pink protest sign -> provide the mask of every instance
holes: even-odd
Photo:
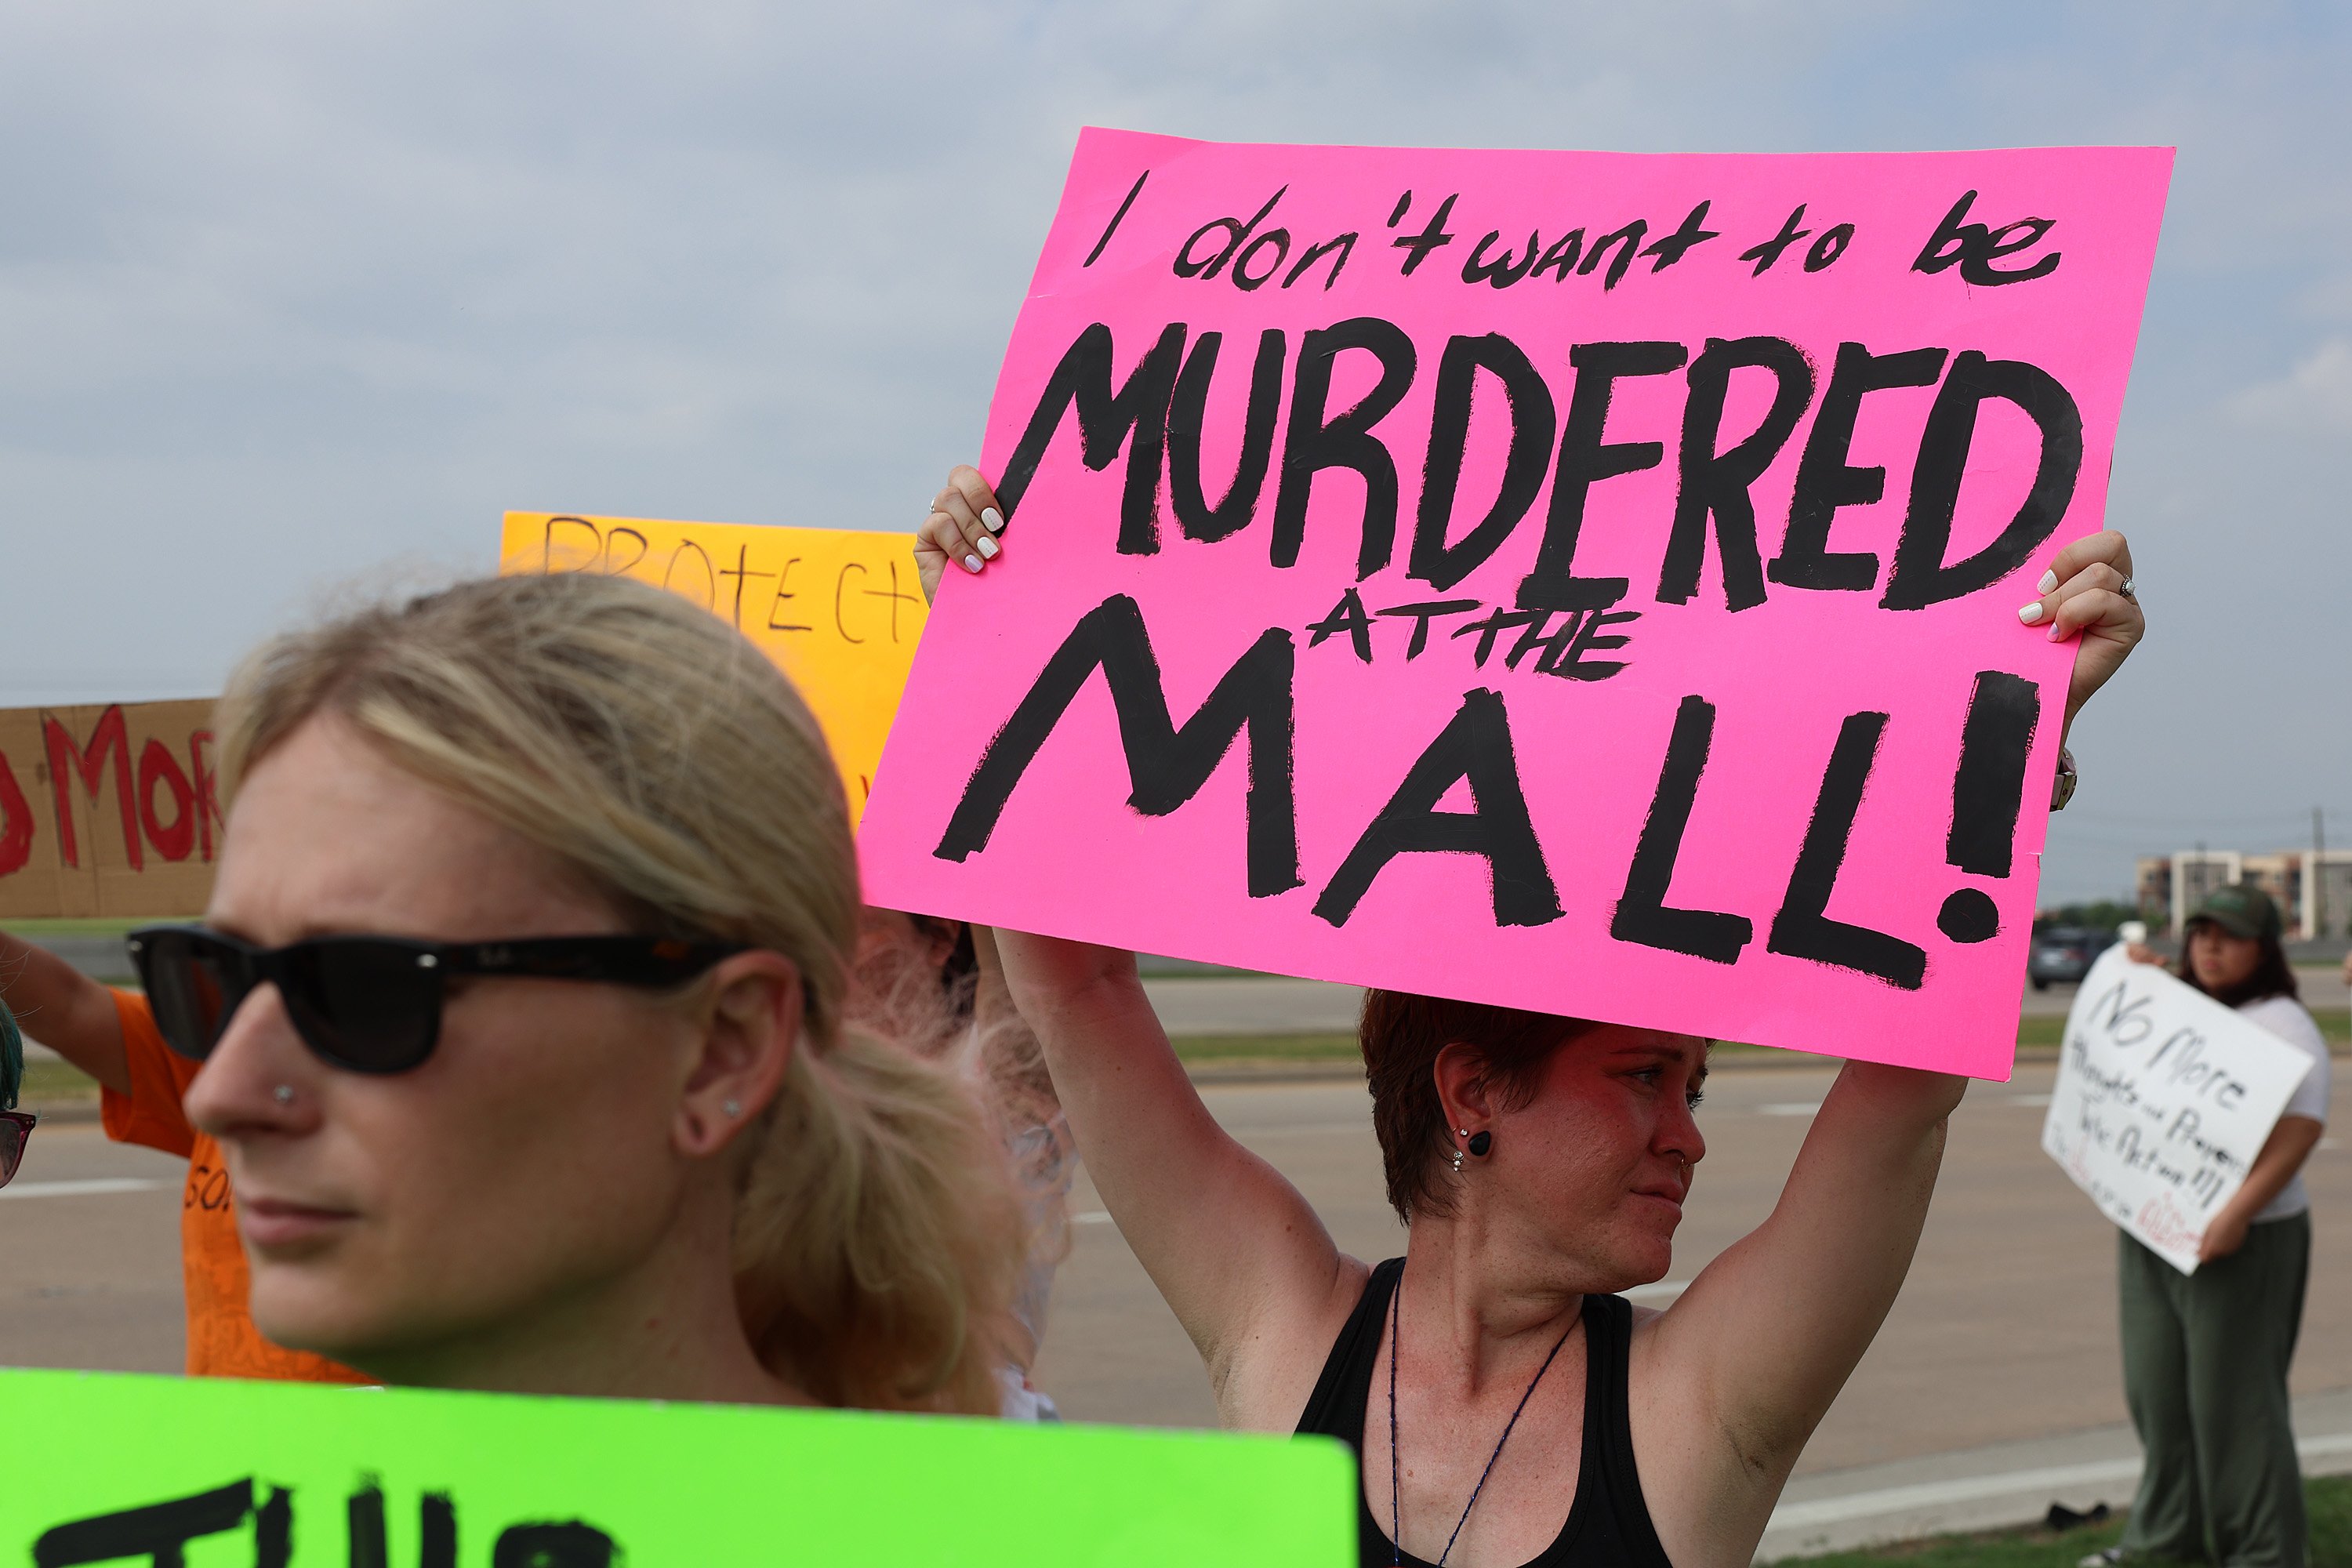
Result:
[[[2072,648],[2015,617],[2061,545],[2100,527],[2112,447],[2169,174],[2167,149],[2069,149],[1934,154],[1656,155],[1222,145],[1092,130],[1083,136],[992,400],[981,463],[1013,514],[1003,557],[975,579],[952,573],[927,629],[865,819],[861,846],[873,903],[1215,962],[1996,1078],[2008,1075]]]

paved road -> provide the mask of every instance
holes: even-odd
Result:
[[[1354,1032],[1361,995],[1360,988],[1305,980],[1268,977],[1181,976],[1146,980],[1145,986],[1170,1033],[1180,1036]],[[2305,1003],[2317,1009],[2347,1006],[2347,990],[2339,967],[2299,969]],[[2063,1016],[2071,1007],[2076,986],[2054,985],[2044,991],[2024,990],[2021,1011],[2024,1016]]]
[[[2037,1140],[2053,1069],[2029,1067],[2012,1085],[1977,1085],[1957,1116],[1941,1187],[1911,1279],[1889,1322],[1808,1450],[1801,1474],[2066,1433],[2124,1420],[2115,1315],[2114,1232],[2040,1152]],[[1213,1413],[1192,1352],[1123,1242],[1082,1184],[1072,1254],[1063,1271],[1039,1377],[1074,1417],[1160,1424],[1206,1424]],[[1300,1185],[1348,1250],[1370,1258],[1401,1251],[1403,1235],[1381,1202],[1379,1161],[1357,1085],[1212,1087],[1205,1095],[1221,1121]],[[1810,1068],[1741,1068],[1717,1073],[1700,1117],[1710,1141],[1668,1281],[1684,1279],[1766,1216],[1832,1074]],[[2294,1383],[2298,1393],[2352,1388],[2352,1250],[2334,1242],[2352,1222],[2352,1152],[2329,1142],[2308,1172],[2320,1228],[2309,1309]]]
[[[95,1123],[45,1124],[37,1129],[18,1177],[0,1193],[0,1364],[178,1372],[185,1357],[179,1268],[179,1199],[186,1163],[146,1150],[108,1143]]]
[[[2127,1497],[2133,1449],[2124,1422],[2115,1321],[2114,1233],[2038,1152],[2050,1068],[2027,1067],[2011,1085],[1976,1085],[1957,1117],[1939,1194],[1910,1282],[1884,1331],[1809,1448],[1790,1492],[1790,1524],[1767,1542],[1776,1551],[1855,1536],[1854,1497],[1910,1529],[1995,1522],[2005,1515],[1964,1512],[1990,1500],[2021,1518],[2062,1494],[2079,1503]],[[0,1363],[170,1371],[182,1358],[177,1265],[178,1170],[168,1158],[109,1144],[89,1125],[43,1126],[19,1180],[0,1197]],[[1161,1425],[1207,1424],[1213,1414],[1194,1354],[1085,1181],[1038,1377],[1072,1418]],[[1654,1304],[1767,1215],[1832,1075],[1819,1068],[1743,1066],[1717,1072],[1700,1118],[1710,1142],[1666,1287],[1637,1293]],[[1203,1093],[1219,1120],[1300,1186],[1349,1251],[1372,1258],[1401,1250],[1403,1235],[1381,1202],[1379,1161],[1358,1084],[1213,1085]],[[2328,1141],[2308,1168],[2319,1229],[2309,1306],[2294,1379],[2314,1464],[2351,1455],[2352,1381],[2352,1249],[2338,1241],[2352,1226],[2352,1149]]]

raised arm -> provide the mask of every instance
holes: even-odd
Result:
[[[1364,1267],[1342,1256],[1306,1200],[1271,1166],[1241,1146],[1212,1117],[1183,1070],[1141,987],[1131,952],[999,930],[996,939],[1014,999],[1040,1041],[1086,1166],[1114,1220],[1207,1363],[1226,1426],[1247,1430],[1288,1431],[1307,1402],[1326,1350],[1363,1287]]]
[[[1662,1464],[1675,1471],[1674,1491],[1697,1506],[1675,1510],[1683,1520],[1702,1520],[1745,1560],[1806,1442],[1877,1332],[1906,1279],[1928,1209],[1945,1143],[1947,1118],[1965,1091],[1966,1079],[1875,1064],[1848,1063],[1819,1111],[1770,1217],[1715,1260],[1654,1323],[1643,1353],[1654,1369],[1645,1379],[1657,1416],[1643,1425],[1657,1440],[1643,1445],[1644,1479]],[[1702,1546],[1688,1561],[1717,1561],[1722,1552]],[[1685,1560],[1667,1540],[1669,1557]]]
[[[120,1094],[131,1094],[131,1084],[121,1023],[110,991],[47,950],[5,932],[0,932],[0,1001],[5,1001],[26,1035],[55,1050],[79,1069]]]
[[[1770,1218],[1712,1263],[1651,1327],[1643,1352],[1657,1419],[1645,1422],[1644,1469],[1672,1470],[1671,1488],[1697,1505],[1678,1514],[1679,1521],[1702,1521],[1706,1541],[1664,1542],[1675,1561],[1747,1560],[1802,1447],[1877,1333],[1906,1276],[1928,1211],[1951,1112],[1966,1089],[1965,1079],[1893,1067],[1849,1062],[1819,1112]],[[2089,536],[2061,550],[2019,620],[2048,626],[2052,639],[2079,638],[2064,716],[2066,727],[2145,634],[2126,541],[2114,531]]]

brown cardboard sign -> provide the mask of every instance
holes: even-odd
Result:
[[[207,901],[223,823],[217,795],[211,700],[0,710],[0,921],[72,917],[177,917],[199,914]]]

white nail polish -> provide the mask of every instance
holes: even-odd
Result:
[[[982,562],[977,555],[968,554],[964,559],[964,563],[969,572],[976,574],[982,571]]]
[[[2061,639],[2063,628],[2059,626],[2053,624],[2049,629],[2046,635],[2046,639],[2053,642]]]
[[[994,560],[1002,550],[993,538],[984,536],[977,542],[976,548],[981,556],[987,560]]]
[[[992,533],[1001,532],[1005,524],[1004,520],[993,507],[983,509],[981,515],[984,526]]]
[[[2058,580],[2053,570],[2044,574],[2037,584],[2037,593],[2046,595],[2052,592],[2058,584]]]
[[[2044,607],[2038,600],[2021,606],[2017,613],[2021,623],[2030,626],[2037,624],[2043,618]]]

